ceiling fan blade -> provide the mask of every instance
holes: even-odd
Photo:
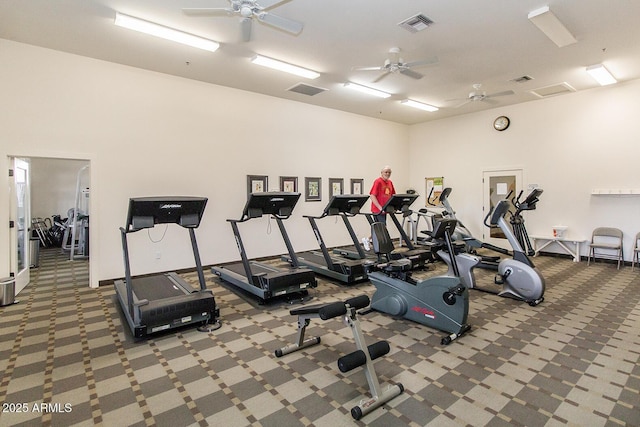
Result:
[[[506,91],[490,94],[485,96],[485,98],[489,98],[503,96],[516,94],[515,93],[513,90],[508,90]]]
[[[255,15],[260,21],[280,29],[287,32],[294,34],[299,34],[302,30],[305,25],[300,22],[286,18],[266,12],[261,12]]]
[[[201,16],[203,17],[210,16],[229,15],[234,13],[234,10],[230,8],[183,8],[182,11],[185,15],[192,16]]]
[[[452,107],[455,108],[459,108],[473,101],[470,99],[468,99],[466,100],[465,101],[454,106]]]
[[[390,73],[390,71],[386,71],[376,78],[373,82],[376,83],[380,81],[384,78],[388,76]]]
[[[436,57],[426,59],[422,60],[414,61],[404,64],[407,67],[417,67],[434,64],[438,62],[438,58]]]
[[[498,101],[496,100],[491,99],[487,97],[486,97],[481,100],[481,101],[489,104],[494,105],[498,104]]]
[[[421,79],[423,76],[424,75],[407,68],[404,68],[400,70],[400,73],[409,77],[416,79]]]
[[[242,18],[240,23],[241,25],[241,29],[242,39],[245,43],[251,40],[252,26],[252,19],[250,18]]]

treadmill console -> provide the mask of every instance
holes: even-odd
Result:
[[[293,210],[299,199],[301,194],[297,192],[262,192],[258,193],[250,193],[242,214],[243,219],[257,218],[266,215],[272,215],[281,218],[287,218],[292,214]]]
[[[354,215],[358,214],[363,206],[369,198],[369,195],[353,194],[348,194],[344,195],[334,195],[324,210],[323,215],[324,216],[336,215],[340,213],[345,213]]]
[[[146,228],[151,228],[158,224],[163,224],[174,223],[186,228],[197,228],[201,221],[208,198],[201,197],[175,196],[165,196],[163,197],[147,197],[131,198],[129,202],[126,229],[129,231],[135,231]]]
[[[420,196],[417,194],[394,194],[387,202],[383,207],[383,211],[390,213],[400,212],[404,212],[408,211],[412,203]]]

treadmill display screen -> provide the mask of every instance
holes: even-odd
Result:
[[[418,194],[394,194],[383,207],[385,212],[391,212],[391,213],[400,211],[402,212],[408,210],[411,205],[419,196]]]
[[[289,217],[291,214],[297,202],[300,197],[300,193],[296,192],[263,192],[261,193],[251,193],[243,211],[243,217],[248,218],[256,218],[265,215],[272,215],[280,217]]]
[[[186,228],[197,228],[202,218],[206,204],[208,199],[203,197],[171,196],[163,197],[150,197],[130,198],[127,219],[127,229],[131,229],[135,230],[145,228],[151,228],[156,224],[161,224],[174,223]]]
[[[361,195],[334,195],[327,206],[325,207],[324,214],[327,215],[334,215],[338,213],[346,213],[357,214],[369,198],[369,195]]]

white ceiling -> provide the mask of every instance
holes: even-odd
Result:
[[[182,13],[181,8],[230,6],[226,0],[1,0],[0,5],[0,37],[11,40],[225,86],[407,124],[411,124],[539,99],[531,90],[565,82],[579,91],[598,86],[584,70],[587,66],[603,62],[620,82],[640,78],[640,0],[289,0],[271,9],[271,13],[305,23],[300,35],[292,35],[259,22],[254,22],[252,41],[241,42],[239,19],[235,16],[191,17]],[[222,47],[213,54],[118,27],[113,24],[116,11],[148,20],[218,41]],[[354,67],[383,65],[391,47],[399,47],[406,62],[438,57],[438,63],[415,69],[425,76],[418,80],[399,74],[392,74],[376,83],[377,71],[355,71]],[[547,4],[579,42],[560,49],[528,20],[528,13]],[[249,61],[257,53],[316,70],[322,75],[317,80],[307,80],[256,66]],[[512,90],[514,95],[497,97],[490,102],[475,102],[456,108],[469,93],[476,82],[489,94]],[[435,22],[423,32],[411,33],[397,24],[420,12]],[[393,93],[390,99],[374,98],[343,88],[347,80]],[[424,112],[399,104],[406,97],[440,107],[438,112]],[[313,96],[287,91],[299,82],[323,88],[325,92]],[[523,83],[511,81],[526,74],[534,79]]]

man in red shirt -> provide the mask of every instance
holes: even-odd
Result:
[[[390,166],[384,166],[381,171],[381,176],[374,181],[369,194],[372,202],[371,205],[371,212],[375,215],[373,215],[376,222],[381,222],[386,224],[386,213],[382,211],[382,208],[385,204],[396,192],[390,177],[392,172]],[[370,250],[370,239],[366,238],[363,238],[363,243],[366,250]]]

